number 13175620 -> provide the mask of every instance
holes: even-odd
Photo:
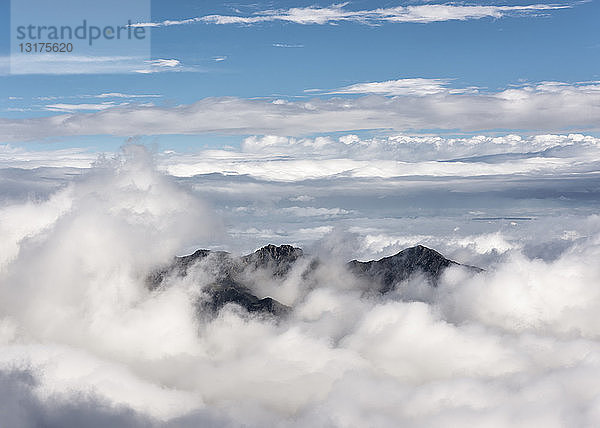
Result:
[[[73,43],[54,43],[40,42],[32,43],[28,42],[26,43],[21,43],[18,45],[21,53],[68,53],[73,51]]]

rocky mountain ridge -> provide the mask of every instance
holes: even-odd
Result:
[[[284,279],[297,262],[306,258],[309,262],[303,275],[309,275],[322,261],[305,255],[302,249],[288,245],[277,246],[269,244],[248,255],[236,257],[227,252],[200,249],[189,255],[174,258],[174,262],[149,274],[146,279],[147,286],[152,290],[156,290],[163,286],[167,277],[186,277],[192,268],[203,261],[210,260],[210,274],[214,277],[214,281],[203,289],[208,298],[199,303],[201,307],[215,313],[228,303],[235,303],[250,312],[261,312],[279,316],[289,313],[291,308],[268,296],[262,297],[256,296],[247,284],[246,273],[260,270],[266,272],[274,278]],[[439,252],[421,245],[404,249],[397,254],[377,260],[364,261],[352,260],[346,264],[347,270],[357,278],[366,281],[372,289],[382,294],[386,294],[416,274],[422,274],[432,287],[436,287],[444,270],[451,266],[461,266],[475,273],[482,272],[481,268],[462,264],[446,258]]]

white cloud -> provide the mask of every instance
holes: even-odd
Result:
[[[335,24],[343,22],[352,22],[371,25],[378,25],[386,23],[428,23],[457,20],[462,21],[486,18],[501,18],[507,16],[533,16],[550,12],[555,10],[571,8],[572,4],[535,4],[519,6],[485,5],[467,5],[449,3],[443,4],[432,4],[414,5],[353,11],[345,7],[350,3],[341,3],[325,7],[311,6],[259,11],[247,16],[225,15],[211,15],[181,20],[168,20],[160,22],[138,23],[133,26],[146,27],[158,27],[189,24],[199,22],[223,25],[232,24],[252,25],[268,22],[285,22],[306,25],[314,25]]]
[[[154,22],[142,23],[135,23],[130,26],[133,27],[157,27],[166,26],[183,25],[201,21],[200,18],[189,18],[191,19],[177,20],[165,20],[161,22],[153,23]]]
[[[295,44],[277,43],[273,43],[272,45],[273,47],[288,48],[303,48],[304,46],[305,45],[299,44]]]
[[[600,223],[597,216],[586,220],[592,225],[586,238],[567,241],[568,249],[554,261],[531,260],[515,249],[497,259],[485,272],[473,277],[460,270],[448,270],[437,289],[421,295],[409,294],[423,286],[417,279],[405,284],[393,296],[361,296],[361,284],[334,261],[325,260],[312,277],[304,277],[300,268],[284,279],[264,281],[259,272],[254,276],[258,289],[271,290],[296,306],[288,318],[277,321],[248,315],[229,306],[216,317],[196,317],[199,288],[212,283],[213,277],[198,266],[196,274],[184,279],[170,278],[166,288],[152,293],[145,288],[144,277],[149,268],[166,261],[180,248],[198,242],[208,247],[217,217],[187,189],[156,171],[146,153],[131,145],[117,159],[98,162],[93,170],[45,200],[0,206],[0,227],[3,235],[0,270],[0,412],[5,423],[17,426],[52,425],[129,426],[234,426],[442,427],[472,426],[525,427],[599,426],[600,364],[600,266]],[[471,240],[478,251],[509,245],[502,236],[476,235]],[[323,249],[327,255],[354,247],[352,239],[338,234]],[[312,228],[302,223],[304,233],[313,237],[331,231],[327,224]],[[278,224],[256,231],[276,236]],[[371,238],[372,247],[383,248],[385,239]],[[368,227],[368,219],[351,220],[354,226]],[[459,252],[468,242],[449,242]],[[427,217],[423,222],[433,229],[436,222]],[[357,184],[354,190],[374,192]],[[457,261],[471,263],[470,256]]]
[[[83,96],[81,97],[104,98],[159,98],[163,95],[153,94],[131,94],[116,92],[110,92],[108,93],[104,93],[95,95]]]
[[[444,93],[462,93],[476,90],[475,88],[461,89],[448,89],[449,80],[441,79],[408,78],[381,82],[361,83],[344,87],[326,93],[333,94],[370,94],[392,96],[423,96]]]
[[[176,59],[156,59],[152,60],[148,60],[144,61],[144,68],[140,68],[133,70],[134,72],[144,74],[158,73],[168,71],[189,71],[193,70],[192,68],[184,67],[180,61]]]
[[[340,208],[329,208],[307,207],[302,207],[294,206],[292,207],[287,207],[280,209],[283,213],[292,215],[298,217],[330,217],[348,215],[350,211]]]
[[[243,141],[240,151],[228,150],[204,150],[197,153],[180,153],[173,151],[162,153],[158,156],[159,167],[171,174],[181,177],[215,173],[253,177],[278,182],[347,177],[360,178],[385,178],[419,176],[438,177],[489,177],[517,174],[534,177],[553,176],[559,174],[591,174],[598,170],[600,155],[600,139],[579,134],[561,135],[544,134],[528,137],[513,135],[492,137],[483,135],[465,138],[395,135],[363,139],[353,134],[338,137],[294,138],[272,136],[248,137]],[[90,151],[78,149],[64,150],[32,151],[8,145],[0,145],[0,166],[31,168],[50,166],[86,168],[94,161],[96,155]],[[292,201],[307,202],[313,196],[305,194],[301,196],[294,195]]]
[[[524,180],[559,179],[592,176],[600,166],[600,140],[594,137],[574,134],[570,135],[541,135],[530,137],[511,135],[496,137],[479,136],[467,138],[419,137],[399,135],[382,138],[362,139],[352,134],[336,138],[320,137],[313,139],[297,139],[271,136],[247,138],[242,145],[242,151],[204,151],[194,154],[165,153],[160,155],[160,168],[177,177],[192,177],[205,174],[222,174],[226,176],[250,177],[268,182],[287,183],[302,182],[306,180],[347,180],[348,184],[371,179],[388,179],[391,187],[402,186],[392,179],[404,177],[407,186],[424,186],[430,190],[442,184],[436,182],[441,179],[458,193],[461,180],[468,178],[479,182],[478,188],[499,191],[504,187],[500,183],[512,175]],[[291,200],[304,202],[309,200],[292,193]],[[492,215],[481,213],[469,217],[487,217]],[[242,194],[251,189],[239,188]]]
[[[68,95],[60,96],[37,96],[32,98],[34,99],[44,101],[61,100],[63,99],[96,98],[100,99],[113,98],[159,98],[163,95],[153,94],[130,94],[118,92],[106,92],[108,93],[94,94]]]
[[[0,145],[0,168],[24,168],[57,167],[88,168],[97,158],[97,153],[90,152],[89,150],[77,148],[52,150],[28,150],[18,147],[14,147],[10,145]]]
[[[53,54],[55,55],[45,54],[33,55],[21,54],[5,58],[6,63],[11,65],[11,74],[78,74],[131,73],[142,64],[144,64],[145,57],[127,56],[92,56]]]
[[[128,104],[124,103],[117,104],[113,102],[104,102],[100,104],[71,104],[63,103],[49,104],[43,107],[45,110],[61,112],[86,111],[98,111],[119,106],[123,106]]]
[[[97,99],[101,100],[112,99],[111,101],[103,101],[99,103],[81,102],[77,103],[73,102],[57,102],[52,104],[38,105],[33,105],[27,108],[11,109],[15,111],[31,111],[42,110],[57,112],[99,111],[111,108],[126,106],[140,99],[158,98],[162,95],[148,94],[129,94],[117,92],[111,92],[109,93],[72,95],[70,96],[37,96],[32,99],[43,101],[72,100],[87,101],[90,99]],[[155,104],[150,102],[142,103],[137,102],[137,106],[151,106]],[[117,102],[117,100],[123,100],[123,102]]]
[[[181,64],[179,60],[173,59],[155,59],[157,60],[152,60],[148,62],[153,66],[162,67],[175,67],[180,65]]]
[[[16,112],[27,112],[35,110],[31,108],[24,108],[11,107],[3,109],[3,111]]]
[[[153,73],[169,71],[198,71],[198,68],[184,65],[177,59],[156,59],[150,60],[142,56],[96,56],[90,55],[86,56],[80,55],[45,54],[33,55],[22,54],[9,57],[0,57],[0,63],[4,62],[11,65],[11,74],[102,74]]]
[[[56,136],[107,134],[125,136],[137,135],[214,133],[243,134],[301,135],[383,128],[400,132],[437,129],[464,132],[482,132],[492,129],[517,129],[538,132],[584,131],[597,130],[600,113],[600,86],[595,82],[576,84],[537,84],[488,93],[475,93],[450,90],[429,95],[424,94],[431,82],[427,81],[425,86],[407,86],[403,90],[413,94],[389,98],[377,94],[356,98],[317,98],[306,101],[273,102],[261,99],[249,100],[237,98],[206,98],[190,105],[182,105],[170,108],[156,107],[127,106],[91,114],[77,114],[25,119],[4,119],[0,121],[0,141],[8,142]],[[437,91],[439,87],[434,84],[432,90]],[[169,69],[178,67],[158,67]]]
[[[599,140],[595,137],[578,134],[559,135],[543,134],[525,137],[513,134],[496,137],[481,135],[471,137],[453,138],[438,136],[414,136],[401,134],[384,137],[361,138],[351,133],[336,138],[332,137],[298,138],[273,136],[255,136],[244,138],[241,147],[243,152],[256,155],[284,155],[300,158],[346,158],[358,160],[378,159],[411,162],[432,160],[439,161],[479,157],[481,161],[492,164],[504,162],[502,156],[506,157],[512,154],[521,154],[525,158],[545,157],[550,158],[578,156],[590,156],[598,150]],[[507,160],[514,161],[519,160],[514,158]]]
[[[307,195],[300,195],[298,196],[289,198],[290,201],[295,202],[309,202],[315,199],[314,198],[314,197]]]
[[[540,214],[539,224],[527,230],[458,235],[454,227],[468,224],[463,215],[426,216],[419,205],[416,216],[403,215],[407,187],[431,200],[439,211],[442,194],[464,194],[464,179],[338,180],[293,184],[210,176],[179,185],[153,168],[153,163],[140,148],[131,147],[114,160],[101,160],[89,173],[62,187],[49,197],[0,206],[0,411],[7,426],[51,425],[142,426],[362,426],[392,427],[521,426],[597,426],[600,364],[599,291],[600,222],[598,216],[568,218],[553,211],[544,217],[538,193],[534,205],[510,204],[495,198],[487,209],[533,209]],[[274,322],[227,308],[214,318],[194,316],[199,288],[214,278],[200,269],[193,278],[175,279],[165,289],[151,293],[144,287],[144,273],[188,245],[209,246],[216,216],[189,190],[188,183],[206,194],[219,192],[220,207],[229,215],[234,205],[222,195],[234,193],[268,214],[260,225],[256,216],[244,224],[223,214],[236,238],[244,235],[254,247],[273,240],[317,239],[330,232],[319,247],[325,261],[312,278],[306,279],[298,268],[287,278],[275,280],[256,274],[254,288],[295,306],[290,318]],[[314,162],[329,162],[328,146],[348,147],[344,161],[366,159],[362,167],[374,174],[389,147],[408,145],[412,163],[426,165],[435,155],[505,155],[547,150],[547,165],[519,176],[474,179],[477,192],[498,192],[505,181],[522,193],[524,184],[541,185],[544,191],[588,175],[590,186],[571,185],[586,198],[594,191],[596,167],[579,174],[580,162],[597,162],[598,138],[560,135],[448,138],[395,136],[378,140],[349,135],[338,138],[295,140],[281,137],[253,138],[243,152],[207,151],[196,155],[169,153],[158,164],[205,160],[216,172],[228,162],[253,163],[255,177],[283,152],[297,162],[297,172]],[[472,278],[459,270],[448,271],[437,290],[426,287],[416,277],[391,296],[361,297],[361,285],[339,266],[350,257],[386,256],[414,243],[428,243],[458,261],[481,265],[487,272]],[[522,238],[538,244],[550,237],[564,242],[564,251],[552,261],[525,257]],[[35,162],[36,153],[1,145],[2,159]],[[369,218],[355,201],[369,194],[386,219]],[[58,151],[42,155],[71,162],[77,154]],[[475,160],[462,173],[474,174],[491,159]],[[284,207],[292,197],[311,207]],[[509,158],[499,164],[508,170],[515,161]],[[334,225],[352,233],[336,233]],[[277,216],[292,218],[286,225]],[[388,231],[377,230],[384,220]],[[465,213],[470,218],[487,212]]]

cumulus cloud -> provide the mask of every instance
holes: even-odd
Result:
[[[295,138],[272,136],[254,136],[244,139],[241,147],[243,152],[250,154],[286,155],[307,158],[317,158],[330,157],[360,159],[392,159],[400,161],[413,162],[428,160],[445,160],[473,158],[477,160],[492,162],[503,159],[502,155],[528,155],[547,156],[552,155],[558,157],[585,153],[589,150],[593,151],[598,148],[600,141],[595,137],[576,134],[560,135],[544,134],[525,137],[513,134],[495,137],[482,135],[472,137],[450,138],[435,136],[394,135],[383,137],[362,138],[352,134],[337,137]]]
[[[197,153],[179,153],[172,151],[161,153],[157,158],[159,168],[177,177],[192,177],[196,175],[216,173],[228,175],[249,176],[264,180],[293,182],[304,180],[343,177],[366,178],[384,178],[418,176],[443,177],[487,177],[518,174],[536,177],[563,174],[590,174],[597,171],[600,142],[596,137],[579,134],[545,134],[530,136],[509,135],[495,137],[482,135],[472,137],[454,138],[435,136],[412,136],[403,134],[368,138],[349,134],[336,137],[295,138],[270,135],[246,137],[238,150],[204,150]],[[1,145],[0,150],[0,167],[9,168],[65,167],[88,168],[96,155],[88,150],[72,149],[33,151],[10,145]]]
[[[236,15],[210,15],[180,20],[167,20],[160,22],[136,23],[134,27],[167,27],[177,25],[185,25],[199,22],[204,23],[223,25],[231,24],[250,25],[272,22],[280,22],[304,25],[314,25],[337,24],[344,22],[349,22],[372,25],[381,25],[387,23],[428,23],[448,21],[460,21],[475,20],[485,18],[501,18],[507,16],[533,16],[549,13],[556,10],[572,8],[573,4],[536,4],[516,6],[455,4],[451,3],[413,5],[352,11],[346,7],[349,3],[340,3],[325,7],[312,6],[308,7],[296,7],[288,9],[275,9],[259,11],[248,16]]]
[[[35,151],[9,145],[0,145],[0,167],[5,168],[24,168],[57,167],[87,168],[96,160],[97,154],[93,153],[86,149],[77,148],[52,150],[43,150]]]
[[[355,254],[367,257],[383,256],[411,245],[422,244],[437,248],[453,256],[466,256],[484,264],[496,253],[519,248],[528,256],[554,260],[574,241],[590,234],[582,217],[596,212],[597,201],[598,141],[595,137],[576,134],[554,135],[451,138],[424,136],[393,135],[367,138],[350,134],[337,137],[295,138],[269,136],[247,138],[238,150],[204,150],[197,153],[163,152],[156,155],[156,166],[218,208],[218,214],[230,225],[231,238],[224,244],[239,251],[249,251],[259,242],[311,244],[335,227],[354,230],[372,241]],[[85,173],[97,155],[87,150],[51,150],[39,152],[11,146],[1,146],[0,154],[0,201],[48,200],[53,192]],[[536,237],[523,242],[519,237]]]
[[[407,95],[390,97],[379,95],[371,95],[355,98],[316,98],[308,101],[250,100],[235,98],[206,98],[193,104],[173,107],[138,106],[134,105],[110,108],[96,113],[77,113],[35,118],[0,120],[0,141],[9,142],[60,136],[107,134],[123,136],[140,135],[221,133],[243,135],[253,134],[294,136],[312,134],[372,129],[384,129],[405,132],[436,128],[441,130],[478,131],[502,129],[517,129],[541,132],[559,132],[567,128],[571,131],[580,130],[597,130],[597,118],[600,114],[599,107],[600,91],[597,82],[574,84],[550,82],[513,88],[491,93],[447,90],[427,95],[427,91],[434,92],[442,89],[442,83],[427,81],[416,85],[404,82],[400,86]],[[367,91],[377,87],[388,92],[393,90],[386,83],[382,86],[354,87],[355,91]],[[401,91],[395,82],[393,91]]]
[[[598,168],[597,158],[600,145],[598,138],[578,134],[564,135],[540,135],[529,137],[510,135],[499,137],[478,136],[466,138],[421,137],[398,135],[381,138],[362,139],[355,135],[350,134],[339,137],[293,138],[273,136],[249,137],[242,142],[241,152],[229,151],[206,151],[196,155],[186,155],[168,154],[163,157],[161,165],[171,174],[183,177],[220,172],[228,174],[248,175],[265,180],[288,181],[333,177],[379,177],[383,178],[415,176],[455,177],[497,176],[511,174],[521,174],[535,176],[591,172]]]

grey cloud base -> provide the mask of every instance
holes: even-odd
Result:
[[[383,129],[401,132],[431,130],[458,132],[482,132],[487,130],[514,129],[542,132],[578,131],[594,131],[598,129],[600,91],[596,82],[574,85],[552,82],[538,84],[491,93],[474,91],[468,92],[440,88],[432,93],[421,93],[392,97],[369,95],[356,98],[316,98],[306,101],[264,100],[249,100],[237,98],[206,98],[193,104],[171,107],[129,106],[110,108],[94,113],[75,113],[36,118],[0,120],[0,142],[25,141],[59,136],[102,135],[130,136],[136,135],[191,134],[219,133],[237,135],[265,134],[291,136],[373,129]]]

